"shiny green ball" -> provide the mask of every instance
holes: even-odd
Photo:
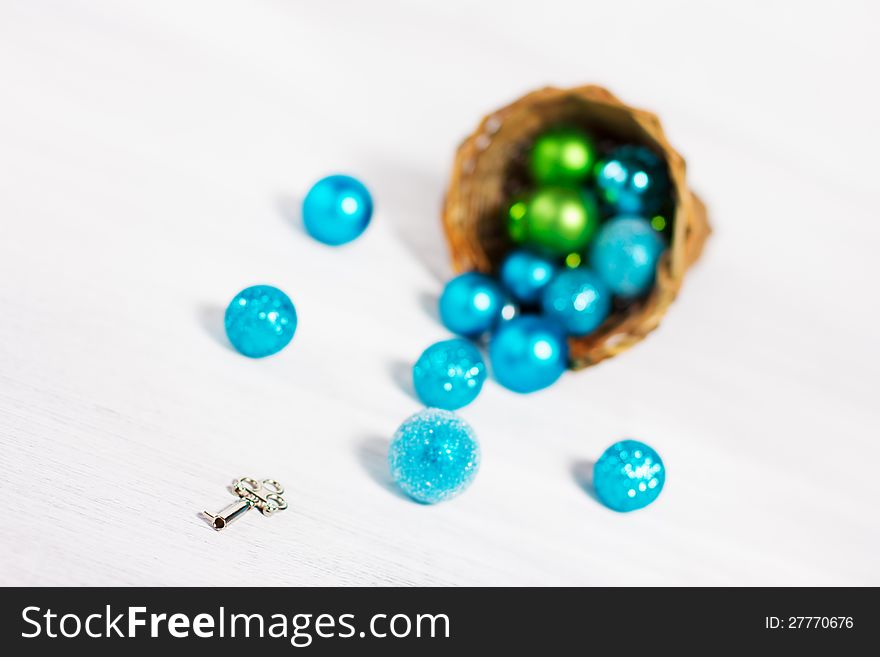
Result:
[[[596,160],[596,151],[593,141],[585,134],[579,130],[571,128],[558,128],[546,132],[539,136],[534,143],[531,150],[529,164],[532,175],[536,182],[542,184],[569,184],[583,181],[589,176]]]
[[[510,207],[508,213],[508,228],[511,239],[515,242],[530,246],[539,251],[552,256],[565,257],[572,253],[583,251],[598,227],[600,216],[596,202],[589,192],[575,188],[548,186],[538,189],[525,198],[515,201]]]

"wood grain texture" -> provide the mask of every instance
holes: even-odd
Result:
[[[542,11],[510,10],[507,3],[300,2],[15,2],[0,4],[0,454],[8,499],[0,531],[0,585],[617,584],[880,584],[876,462],[880,462],[876,276],[876,132],[866,131],[880,99],[865,70],[878,56],[877,9],[859,2],[828,12],[749,1],[727,9],[696,2],[542,4]],[[630,352],[522,398],[491,384],[463,415],[478,431],[484,451],[483,469],[467,495],[436,508],[412,504],[390,486],[383,460],[387,439],[417,405],[407,383],[409,365],[431,341],[445,337],[432,308],[449,270],[438,217],[454,147],[484,112],[543,84],[573,85],[589,81],[604,84],[630,103],[656,109],[672,142],[688,160],[690,182],[711,208],[715,235],[659,330]],[[604,510],[585,490],[590,463],[614,440],[634,435],[656,446],[668,464],[668,486],[654,508],[621,516]],[[302,322],[291,346],[276,357],[254,362],[234,354],[222,335],[222,310],[236,290],[258,282],[277,284],[293,297]],[[297,207],[310,182],[334,170],[360,175],[375,193],[377,215],[363,239],[340,250],[310,242],[298,225]],[[283,481],[292,508],[271,519],[251,514],[224,533],[213,533],[197,513],[227,505],[229,481],[244,474]]]

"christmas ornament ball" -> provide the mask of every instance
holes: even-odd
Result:
[[[486,377],[486,366],[478,349],[467,340],[456,338],[435,343],[426,349],[413,367],[413,378],[414,388],[420,400],[427,406],[450,410],[455,410],[472,402],[480,392]]]
[[[558,380],[567,367],[568,349],[565,334],[560,325],[549,319],[532,315],[523,315],[501,325],[490,340],[488,349],[493,375],[501,385],[516,392],[529,393],[548,387]]]
[[[478,471],[480,460],[480,452],[475,433],[469,425],[453,413],[442,409],[428,408],[408,418],[397,430],[389,446],[388,461],[393,479],[404,492],[418,502],[432,504],[448,500],[463,492],[472,482]]]
[[[536,139],[529,154],[529,167],[534,181],[540,184],[571,184],[583,181],[589,176],[596,160],[596,149],[590,137],[576,128],[560,127],[545,132]]]
[[[560,272],[543,291],[542,306],[544,316],[559,322],[570,336],[584,336],[593,332],[604,322],[611,309],[611,292],[601,279],[594,273],[586,268],[581,267]]]
[[[507,291],[520,303],[533,304],[539,302],[542,290],[551,280],[556,270],[556,265],[549,259],[525,249],[517,249],[508,254],[500,267],[500,279]]]
[[[237,351],[248,357],[259,358],[271,355],[281,350],[291,341],[297,326],[297,315],[294,305],[288,296],[277,288],[266,285],[257,285],[245,289],[238,293],[229,304],[225,313],[225,331],[230,341]]]
[[[647,292],[653,284],[658,261],[665,248],[663,238],[654,230],[646,219],[634,216],[621,216],[606,222],[599,231],[590,248],[590,266],[612,291],[615,294],[625,298],[637,297]]]
[[[617,148],[596,165],[595,183],[602,200],[613,208],[616,214],[632,213],[643,214],[650,216],[659,211],[670,198],[670,180],[666,165],[660,157],[646,147],[637,145],[625,145]]]
[[[621,512],[627,512],[642,508],[653,502],[659,495],[665,482],[666,471],[663,463],[656,451],[644,443],[634,440],[624,440],[609,447],[595,463],[593,475],[593,484],[599,500],[610,509]]]
[[[511,239],[516,243],[529,246],[548,256],[563,258],[572,253],[581,251],[586,247],[597,228],[600,220],[598,207],[592,194],[585,189],[557,186],[543,186],[523,198],[513,202],[508,211],[508,229]]]
[[[327,245],[336,246],[350,242],[360,236],[367,227],[372,217],[373,203],[370,193],[363,183],[355,178],[345,175],[331,175],[320,180],[313,185],[303,201],[302,214],[305,229],[310,236]]]
[[[442,323],[451,332],[468,337],[476,337],[494,328],[499,320],[506,301],[500,286],[491,277],[475,272],[468,272],[455,277],[447,283],[439,299],[439,312]]]

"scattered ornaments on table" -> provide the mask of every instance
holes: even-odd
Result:
[[[417,501],[427,504],[432,504],[448,500],[463,492],[472,482],[478,471],[480,460],[480,449],[474,432],[468,424],[451,412],[435,408],[428,408],[407,419],[398,429],[389,445],[388,458],[392,478],[405,493]]]
[[[523,393],[533,392],[547,387],[556,382],[566,369],[568,361],[568,350],[565,333],[556,321],[533,315],[519,317],[503,324],[490,339],[488,350],[493,374],[496,380],[504,386],[513,391]]]
[[[235,296],[227,308],[225,315],[225,330],[230,341],[237,351],[248,357],[259,358],[275,354],[286,346],[292,339],[297,326],[297,314],[293,303],[287,295],[277,288],[266,285],[259,285],[245,288]]]
[[[604,322],[611,309],[611,292],[602,280],[593,272],[585,268],[577,268],[560,272],[543,291],[542,300],[542,309],[545,317],[557,320],[569,335],[582,336],[592,333]]]
[[[369,191],[358,179],[345,175],[332,175],[321,179],[313,185],[303,201],[302,214],[305,229],[313,238],[325,244],[335,246],[347,243],[359,237],[367,227],[371,219],[373,211],[373,202]]]
[[[603,225],[591,246],[590,253],[590,262],[592,267],[614,294],[624,298],[637,297],[649,291],[654,282],[658,260],[665,249],[665,245],[662,238],[652,227],[648,221],[640,217],[624,217],[613,218]]]
[[[419,398],[426,406],[450,410],[455,410],[465,406],[474,400],[480,392],[486,377],[486,366],[478,349],[467,340],[457,338],[436,343],[426,349],[413,367],[413,378],[414,388]]]
[[[502,311],[506,304],[505,296],[501,288],[491,277],[474,272],[470,272],[457,276],[448,282],[439,298],[439,312],[442,323],[451,332],[468,337],[477,337],[493,329],[500,320]]]
[[[561,377],[568,365],[568,336],[587,336],[601,326],[612,308],[612,294],[626,301],[647,293],[653,285],[657,264],[666,246],[658,232],[666,228],[666,218],[655,213],[668,206],[670,190],[665,164],[645,146],[619,146],[596,164],[596,148],[591,138],[577,128],[563,127],[539,135],[530,152],[529,170],[537,187],[512,202],[507,211],[507,227],[511,239],[525,247],[508,253],[499,270],[500,284],[485,274],[467,271],[448,282],[439,300],[440,319],[450,331],[474,339],[491,332],[487,350],[496,381],[514,392],[529,393],[549,387]],[[429,407],[405,420],[389,444],[388,461],[394,481],[412,498],[427,505],[447,500],[463,492],[475,478],[480,462],[480,449],[471,427],[450,411],[470,404],[479,394],[486,377],[486,366],[478,348],[463,338],[437,342],[426,349],[413,367],[413,384],[419,399]],[[291,299],[276,287],[260,285],[243,289],[226,308],[225,329],[231,343],[241,354],[258,359],[278,352],[291,341],[297,326],[297,313]],[[628,439],[610,446],[594,465],[593,484],[600,502],[617,511],[633,511],[654,502],[665,482],[665,469],[658,453],[643,443]],[[370,193],[360,181],[345,175],[331,175],[316,182],[303,201],[303,221],[308,234],[327,245],[340,245],[356,239],[368,227],[374,207]],[[601,195],[601,210],[588,186],[591,182]],[[587,252],[591,269],[581,265]],[[624,216],[607,217],[608,209]]]
[[[642,508],[652,503],[659,495],[664,485],[666,472],[663,462],[655,450],[644,443],[634,440],[624,440],[609,447],[595,463],[593,474],[593,484],[599,500],[610,509],[621,512],[627,512]]]

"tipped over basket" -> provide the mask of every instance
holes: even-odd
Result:
[[[654,114],[627,106],[605,89],[597,86],[585,86],[569,89],[546,88],[535,91],[484,118],[475,132],[466,139],[457,151],[443,213],[443,222],[455,270],[496,273],[504,256],[514,247],[502,218],[507,204],[517,192],[515,171],[522,166],[524,155],[537,136],[555,125],[576,125],[603,141],[644,145],[661,157],[667,165],[672,189],[672,203],[667,230],[669,246],[658,262],[654,285],[647,295],[616,307],[597,331],[583,337],[571,337],[569,341],[570,368],[580,369],[614,356],[635,344],[656,328],[681,287],[685,272],[698,259],[710,231],[705,206],[689,189],[686,182],[684,160],[667,142],[659,121]]]

